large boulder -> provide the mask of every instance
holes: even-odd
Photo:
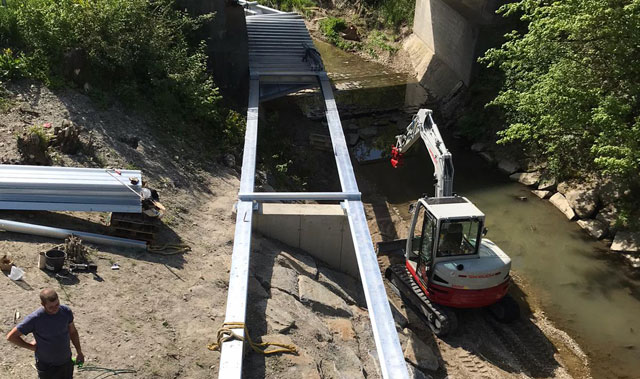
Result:
[[[541,199],[545,199],[551,196],[551,192],[546,190],[532,190],[531,192]]]
[[[484,160],[490,164],[496,163],[494,158],[490,153],[485,151],[486,152],[480,152],[479,154]]]
[[[536,172],[518,172],[520,173],[515,173],[511,175],[510,174],[510,179],[514,181],[518,181],[520,183],[528,186],[532,186],[537,184],[540,178],[540,173]]]
[[[606,225],[600,221],[591,219],[585,220],[578,220],[577,223],[580,227],[593,237],[597,239],[600,239],[606,236],[608,229]]]
[[[597,208],[598,198],[596,190],[592,189],[570,189],[563,194],[579,218],[591,218],[595,213]]]
[[[572,220],[577,216],[567,200],[562,194],[558,192],[553,195],[549,200],[552,204],[562,212],[570,220]]]
[[[299,298],[301,302],[310,306],[314,311],[322,313],[329,316],[346,317],[352,316],[352,312],[346,302],[340,297],[328,289],[323,285],[312,279],[306,276],[300,275],[298,278],[298,288]]]
[[[276,261],[279,265],[293,269],[299,274],[307,275],[312,278],[316,278],[318,274],[318,269],[314,259],[310,256],[305,254],[290,254],[283,251],[278,254]]]
[[[613,242],[610,248],[612,251],[625,252],[640,252],[640,232],[619,231],[616,234]]]
[[[515,162],[505,159],[503,159],[498,162],[498,168],[502,171],[508,174],[511,174],[515,172],[519,169],[519,165]]]
[[[318,281],[333,292],[345,300],[349,304],[365,305],[361,284],[355,279],[348,275],[324,267],[320,267],[318,277]]]
[[[619,184],[608,179],[605,183],[600,185],[598,189],[600,200],[602,204],[613,204],[617,202],[621,198],[623,194],[623,190]]]
[[[554,189],[556,185],[556,181],[555,178],[551,178],[543,176],[539,182],[538,186],[538,190],[550,190]]]
[[[596,220],[597,220],[605,224],[609,230],[610,234],[614,234],[617,229],[617,208],[612,204],[610,204],[600,210],[596,216]]]
[[[471,150],[475,152],[480,152],[485,151],[487,147],[485,143],[479,142],[477,142],[471,145]]]

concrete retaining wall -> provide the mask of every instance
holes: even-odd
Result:
[[[253,228],[264,235],[278,240],[289,245],[303,250],[332,268],[348,274],[359,279],[359,272],[347,217],[340,205],[297,204],[263,203],[254,215],[253,222]]]

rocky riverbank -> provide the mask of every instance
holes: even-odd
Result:
[[[499,159],[484,143],[475,143],[470,148],[491,164],[496,164],[499,169],[509,176],[511,180],[516,181],[531,188],[531,192],[542,199],[546,199],[552,204],[570,220],[575,221],[591,237],[598,240],[603,240],[609,247],[611,252],[618,254],[633,268],[640,268],[640,232],[623,228],[619,220],[619,209],[616,205],[625,194],[625,190],[610,179],[604,178],[586,178],[581,180],[577,179],[559,182],[540,167],[529,167],[514,160],[506,158]]]

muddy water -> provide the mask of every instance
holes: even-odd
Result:
[[[512,182],[445,133],[446,142],[453,154],[455,168],[454,191],[475,203],[487,216],[488,237],[496,243],[513,259],[513,270],[530,284],[529,288],[551,321],[574,338],[589,357],[593,378],[640,378],[640,280],[633,278],[622,263],[609,254],[605,245],[587,238],[577,224],[569,221],[547,201],[539,200],[523,186]],[[356,170],[363,175],[403,213],[407,216],[408,205],[423,193],[433,194],[433,167],[421,145],[407,158],[404,168],[393,170],[387,162],[355,166]],[[347,89],[349,81],[364,83],[364,77],[370,86],[383,88],[390,79],[385,78],[378,82],[374,79],[381,72],[381,68],[322,45],[321,51],[328,73]],[[391,75],[392,85],[396,86],[403,75]],[[518,200],[526,196],[526,201]],[[408,102],[416,103],[415,98]]]

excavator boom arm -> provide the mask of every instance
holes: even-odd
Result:
[[[435,192],[436,197],[453,196],[453,179],[454,171],[451,154],[446,147],[437,126],[433,120],[432,115],[432,111],[428,109],[420,109],[406,129],[404,134],[396,136],[396,143],[393,154],[400,156],[411,148],[420,137],[424,142],[434,166]]]

